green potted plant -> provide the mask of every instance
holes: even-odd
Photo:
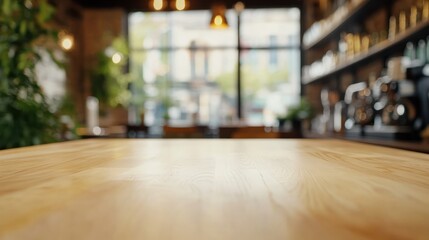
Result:
[[[111,40],[111,44],[99,52],[94,67],[93,65],[90,71],[91,87],[91,95],[99,100],[99,105],[100,125],[106,127],[116,125],[123,125],[127,123],[127,110],[124,108],[128,107],[132,99],[132,95],[130,87],[131,79],[132,79],[131,74],[125,72],[125,67],[127,63],[128,47],[125,38],[121,37],[117,37]],[[106,38],[111,39],[110,35],[106,35]]]
[[[300,131],[301,129],[301,122],[304,120],[311,118],[313,114],[313,110],[311,105],[309,101],[305,98],[301,98],[300,102],[298,104],[290,106],[286,115],[278,117],[279,125],[280,128],[282,128],[285,122],[291,122],[292,126],[292,129],[296,131]]]
[[[36,80],[35,69],[36,64],[42,58],[39,54],[40,49],[50,50],[45,46],[55,43],[57,32],[49,28],[48,24],[54,13],[54,8],[46,0],[32,1],[1,0],[0,5],[0,129],[0,149],[32,145],[56,141],[58,137],[58,120],[51,108],[44,93]]]
[[[123,72],[126,64],[126,59],[128,55],[128,47],[126,41],[123,37],[118,37],[113,40],[111,45],[98,53],[97,62],[91,72],[91,92],[93,96],[97,98],[104,107],[108,107],[127,106],[131,98],[131,93],[129,90],[129,84],[131,81],[131,75]]]

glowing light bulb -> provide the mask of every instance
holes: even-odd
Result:
[[[160,11],[158,10],[162,10],[164,3],[163,5],[163,0],[154,0],[153,6],[155,10]]]
[[[74,40],[73,36],[70,35],[63,32],[61,32],[59,36],[59,41],[60,47],[67,51],[71,50],[73,48],[74,44]]]
[[[238,13],[240,13],[244,10],[245,6],[243,2],[237,2],[234,6],[235,11]]]
[[[186,8],[186,4],[185,0],[176,0],[176,9],[180,11],[184,10]]]
[[[214,20],[215,25],[217,26],[221,26],[223,24],[223,20],[221,16],[219,15],[217,15]]]
[[[63,39],[61,43],[62,48],[64,48],[66,50],[70,50],[72,48],[73,44],[72,40],[69,38],[65,38],[67,39]]]
[[[114,64],[118,64],[122,61],[122,57],[120,53],[116,53],[112,55],[112,61]]]

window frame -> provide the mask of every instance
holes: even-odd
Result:
[[[241,40],[242,17],[240,13],[236,13],[237,22],[236,31],[237,29],[236,39],[237,43],[236,46],[193,46],[183,47],[179,46],[175,47],[167,46],[168,47],[134,48],[130,47],[130,52],[143,53],[155,50],[163,52],[171,52],[183,50],[191,51],[202,51],[225,50],[235,50],[237,53],[237,75],[235,79],[236,85],[236,99],[237,101],[236,106],[237,118],[242,121],[243,117],[243,99],[242,95],[243,89],[242,80],[242,52],[255,50],[258,51],[266,51],[289,50],[297,50],[301,54],[301,37],[302,27],[299,21],[299,40],[296,45],[292,44],[272,46],[243,46]],[[138,11],[128,12],[127,17],[127,38],[129,38],[130,15],[134,13],[150,13],[152,12]],[[275,9],[289,9],[296,8],[299,12],[301,19],[302,17],[302,10],[298,7],[287,7],[283,8],[272,8]],[[246,9],[243,11],[250,10],[268,10],[271,8],[256,8],[252,9]],[[298,65],[302,66],[302,61],[300,60]],[[128,63],[127,70],[129,71],[130,65]],[[163,12],[166,14],[172,14],[169,12]],[[302,88],[300,81],[298,85]]]

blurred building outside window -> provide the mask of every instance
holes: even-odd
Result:
[[[139,112],[144,113],[143,122],[149,126],[162,126],[167,120],[169,125],[207,125],[213,127],[237,121],[237,73],[238,61],[241,61],[243,116],[248,125],[275,125],[277,115],[286,113],[288,106],[298,101],[300,93],[300,48],[299,44],[300,28],[300,11],[295,8],[287,9],[254,9],[244,10],[241,16],[241,54],[238,60],[237,31],[237,16],[233,10],[226,11],[230,27],[223,30],[214,30],[209,27],[211,11],[160,12],[150,13],[137,12],[129,14],[130,70],[135,77],[132,85],[133,99],[130,109],[137,117]],[[135,124],[141,123],[139,117],[129,119]]]

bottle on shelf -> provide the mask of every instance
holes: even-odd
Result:
[[[416,53],[414,45],[412,42],[408,42],[406,45],[405,51],[404,52],[404,56],[408,58],[411,62],[412,61],[416,59]]]
[[[410,26],[411,27],[415,27],[417,25],[418,15],[417,6],[412,6],[410,10],[409,20]]]
[[[418,43],[417,52],[417,58],[422,64],[426,63],[427,59],[426,50],[427,50],[426,46],[426,42],[424,40],[420,40]]]
[[[429,2],[428,0],[424,0],[423,6],[422,9],[422,21],[426,21],[429,20]]]
[[[401,11],[399,15],[399,24],[398,22],[399,28],[399,33],[400,33],[404,32],[407,28],[407,21],[405,11]]]
[[[354,51],[355,55],[356,55],[360,54],[362,49],[361,48],[361,38],[360,34],[354,34],[353,43],[354,47]]]
[[[370,39],[368,35],[364,35],[361,39],[361,51],[363,52],[367,52],[369,50],[370,46]]]
[[[338,45],[338,52],[339,62],[344,62],[347,58],[348,45],[346,39],[346,33],[342,32],[341,35]]]
[[[429,35],[426,39],[426,58],[428,64],[429,62]]]
[[[355,54],[354,49],[354,37],[352,33],[348,33],[345,38],[347,45],[347,58],[349,59],[353,58]]]
[[[389,31],[388,38],[392,40],[396,37],[397,31],[397,26],[396,22],[397,22],[395,17],[393,16],[392,15],[389,19]]]

